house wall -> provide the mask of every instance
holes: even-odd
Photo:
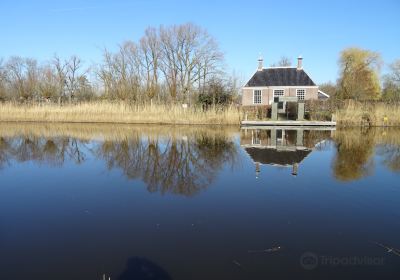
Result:
[[[266,87],[262,88],[243,88],[242,91],[242,106],[260,106],[269,104],[269,95],[268,88]],[[253,104],[253,90],[255,90],[256,89],[261,90],[262,92],[262,103],[260,104]]]
[[[257,106],[257,105],[261,106],[270,105],[270,101],[273,102],[273,95],[274,89],[285,89],[285,96],[289,96],[296,97],[296,89],[305,89],[306,91],[305,100],[318,100],[318,87],[314,86],[315,87],[256,87],[248,88],[244,87],[242,90],[242,106]],[[262,104],[253,104],[253,90],[258,89],[262,90]]]

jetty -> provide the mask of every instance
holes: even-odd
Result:
[[[337,122],[333,121],[319,121],[297,120],[268,120],[264,121],[258,120],[244,120],[240,122],[243,127],[250,127],[271,126],[296,127],[335,127]]]

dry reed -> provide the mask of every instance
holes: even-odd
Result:
[[[375,103],[371,102],[367,103],[352,102],[348,102],[343,106],[335,111],[334,117],[336,121],[339,126],[400,126],[400,104]]]
[[[93,102],[89,103],[85,103],[59,106],[54,104],[34,105],[22,105],[10,103],[4,103],[0,104],[0,122],[34,122],[57,123],[63,122],[68,123],[113,123],[136,124],[161,124],[220,125],[239,125],[243,114],[240,109],[234,106],[220,107],[204,110],[196,106],[185,108],[179,105],[132,105],[124,103],[100,102]],[[345,105],[334,111],[334,118],[339,126],[400,126],[400,104],[347,102]]]
[[[133,105],[122,103],[100,102],[94,102],[90,103],[85,103],[59,106],[54,104],[34,105],[21,105],[10,103],[6,103],[0,104],[0,122],[58,122],[81,123],[99,123],[164,124],[233,124],[237,125],[240,124],[240,109],[234,106],[229,106],[221,108],[214,108],[207,110],[194,106],[187,108],[177,105]]]

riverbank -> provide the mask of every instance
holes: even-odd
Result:
[[[350,101],[352,102],[346,102],[341,108],[334,111],[333,118],[337,123],[338,126],[346,127],[349,126],[400,126],[400,104],[394,103],[392,104],[380,102],[375,103],[371,102],[363,102],[365,103]]]
[[[194,107],[184,108],[180,105],[131,105],[123,103],[99,102],[93,102],[59,106],[55,104],[33,105],[21,105],[10,103],[6,103],[0,104],[0,122],[24,122],[71,123],[114,123],[137,124],[158,124],[215,125],[236,125],[240,124],[240,110],[233,106],[229,106],[222,108],[214,108],[204,111],[198,107]]]
[[[242,119],[244,114],[240,108],[233,106],[220,107],[203,110],[201,107],[195,106],[184,108],[180,105],[132,105],[124,103],[114,103],[105,101],[103,102],[95,102],[66,105],[60,106],[56,104],[32,105],[22,105],[11,103],[4,103],[0,104],[0,122],[31,122],[54,123],[110,123],[133,124],[160,124],[183,125],[240,125]],[[332,119],[336,122],[338,127],[363,126],[393,126],[400,127],[400,104],[347,102],[338,109],[333,110]],[[323,114],[318,115],[327,115],[331,110],[320,109]],[[320,121],[320,119],[314,117],[311,121]],[[322,119],[324,122],[328,119]]]

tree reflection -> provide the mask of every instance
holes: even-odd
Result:
[[[145,140],[138,135],[119,141],[106,141],[97,149],[96,153],[97,157],[102,159],[106,162],[109,169],[116,168],[121,169],[128,178],[139,178],[146,183],[150,192],[170,193],[179,194],[190,196],[209,186],[225,162],[235,162],[236,154],[236,149],[232,140],[222,135],[205,133],[201,133],[193,137],[179,137],[173,136],[163,140],[159,138],[153,138],[147,137]]]
[[[60,136],[46,135],[36,135],[32,132],[19,134],[8,137],[0,137],[0,168],[10,165],[13,161],[22,162],[31,161],[41,164],[61,167],[66,162],[72,161],[76,164],[81,164],[89,157],[94,157],[105,162],[107,169],[120,169],[128,179],[141,179],[147,186],[149,192],[170,193],[191,196],[208,187],[226,162],[234,164],[237,156],[237,151],[232,139],[223,132],[206,130],[195,131],[188,129],[188,134],[184,134],[184,130],[178,132],[173,130],[158,134],[153,131],[146,133],[139,129],[121,133],[115,138],[105,138],[101,141],[93,141],[94,134],[84,135],[80,138],[76,137],[70,137],[67,132]]]
[[[333,171],[335,176],[338,180],[345,181],[355,180],[369,175],[372,173],[374,166],[373,156],[375,144],[373,131],[370,129],[358,129],[356,130],[345,130],[337,131],[334,138],[335,140],[337,151],[333,164]]]
[[[355,128],[351,129],[341,129],[336,131],[334,139],[336,143],[337,153],[333,163],[334,174],[337,179],[345,181],[358,179],[369,175],[373,172],[374,166],[374,158],[375,146],[378,155],[383,156],[383,164],[390,170],[394,172],[400,172],[400,129],[396,128]]]
[[[381,146],[380,146],[377,153],[383,157],[383,164],[388,167],[388,169],[394,172],[399,173],[400,173],[400,146],[391,144],[385,144]]]
[[[80,141],[66,137],[61,137],[47,138],[32,136],[20,136],[7,139],[7,138],[0,137],[0,167],[10,163],[10,160],[14,160],[18,162],[35,161],[34,162],[46,164],[53,166],[62,166],[66,158],[73,161],[78,164],[85,160],[85,155],[82,150],[86,141]]]

